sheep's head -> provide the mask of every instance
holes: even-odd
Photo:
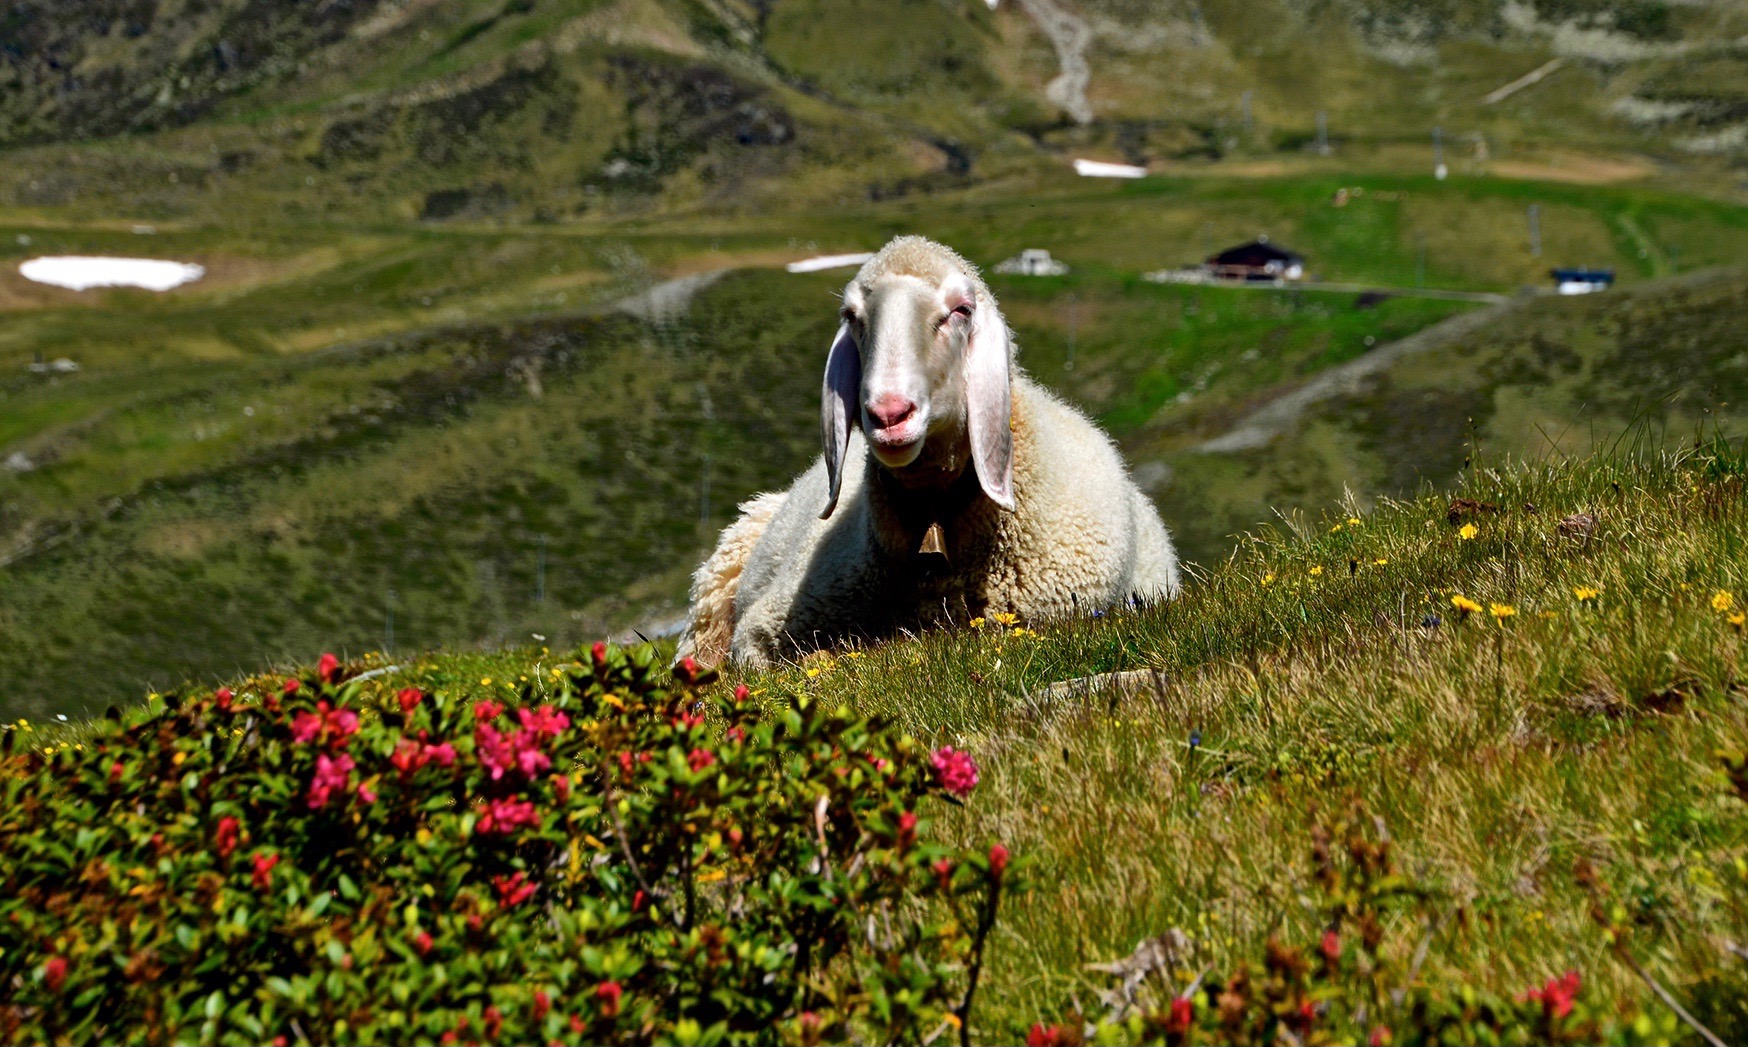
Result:
[[[863,267],[845,289],[841,311],[842,323],[828,353],[822,397],[822,426],[831,493],[822,517],[829,517],[837,501],[851,426],[860,426],[878,463],[896,474],[931,472],[957,475],[969,457],[984,493],[1004,508],[1013,509],[1010,367],[1011,341],[993,298],[971,267],[950,250],[921,238],[905,237],[893,241]]]

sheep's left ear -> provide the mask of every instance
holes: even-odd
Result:
[[[829,518],[835,509],[839,495],[851,428],[859,418],[862,364],[859,350],[846,322],[841,325],[830,347],[823,380],[821,406],[823,451],[828,471],[828,500],[820,518]]]
[[[969,435],[973,461],[981,487],[988,497],[1007,510],[1015,508],[1012,474],[1013,441],[1010,423],[1012,407],[1010,376],[1010,348],[1008,332],[994,304],[985,293],[974,309],[971,329],[966,342],[964,367]]]

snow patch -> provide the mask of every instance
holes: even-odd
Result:
[[[1083,177],[1126,178],[1141,178],[1147,175],[1147,169],[1139,166],[1104,162],[1082,159],[1075,159],[1074,164],[1075,171]]]
[[[205,275],[205,267],[195,264],[149,259],[90,256],[43,256],[20,263],[19,274],[32,281],[80,291],[98,287],[137,287],[161,292],[199,279]]]
[[[861,265],[873,257],[873,253],[846,254],[819,256],[790,263],[785,267],[789,273],[805,273]]]

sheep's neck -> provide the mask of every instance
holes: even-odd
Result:
[[[909,548],[904,551],[912,554],[948,557],[953,538],[953,523],[983,495],[976,473],[961,460],[954,474],[938,469],[918,476],[914,465],[904,470],[902,476],[875,465],[880,500],[900,525],[899,532],[907,536]]]

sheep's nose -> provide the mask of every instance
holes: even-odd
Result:
[[[915,402],[899,394],[889,392],[866,406],[867,413],[879,429],[887,429],[902,424],[916,411],[917,406]]]

